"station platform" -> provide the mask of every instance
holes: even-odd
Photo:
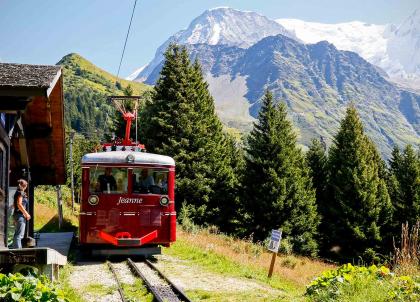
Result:
[[[67,232],[65,233],[40,233],[39,239],[37,241],[37,247],[32,248],[14,249],[6,249],[0,250],[0,267],[5,271],[19,272],[30,267],[34,267],[47,276],[52,280],[58,278],[59,266],[64,266],[67,262],[67,258],[73,237],[73,232]]]
[[[63,256],[67,257],[69,252],[74,233],[72,232],[61,232],[59,233],[39,233],[39,239],[37,239],[37,247],[42,248],[40,247],[45,247],[50,248],[55,250]]]

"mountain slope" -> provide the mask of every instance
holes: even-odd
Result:
[[[297,39],[294,35],[289,32],[282,26],[276,22],[254,12],[249,12],[241,11],[230,8],[218,8],[207,10],[191,22],[187,29],[179,31],[162,44],[157,50],[154,59],[136,76],[135,81],[145,81],[149,84],[146,80],[157,66],[163,61],[163,54],[170,43],[175,42],[179,44],[195,44],[222,45],[237,46],[241,48],[246,48],[265,37],[280,34]]]
[[[151,88],[142,83],[128,81],[121,79],[117,79],[121,86],[117,87],[115,82],[116,78],[111,74],[99,68],[78,54],[72,53],[62,58],[57,64],[63,67],[64,88],[65,110],[65,120],[66,126],[80,132],[101,138],[113,126],[111,117],[115,115],[115,110],[112,104],[107,103],[107,97],[111,95],[122,95],[125,88],[129,85],[133,88],[134,95],[138,95]]]
[[[244,125],[250,118],[236,110],[243,99],[248,100],[250,112],[253,117],[257,116],[260,105],[259,101],[266,89],[270,89],[276,96],[287,104],[294,123],[300,132],[300,142],[308,146],[310,138],[324,136],[329,143],[336,132],[340,120],[343,116],[346,106],[351,102],[355,103],[364,122],[368,134],[376,143],[384,155],[388,157],[394,144],[402,145],[407,143],[418,144],[420,132],[420,96],[400,89],[385,79],[383,73],[355,53],[347,51],[340,51],[326,41],[315,44],[305,45],[285,36],[279,35],[265,38],[247,49],[234,46],[200,44],[188,45],[192,59],[198,58],[201,62],[212,92],[218,91],[220,95],[214,94],[217,109],[223,120],[231,126]],[[155,81],[160,69],[156,67],[147,82]],[[235,89],[229,96],[233,83],[242,83],[241,89]],[[220,106],[230,107],[235,112],[230,115]]]
[[[72,87],[83,87],[97,90],[98,92],[121,95],[123,94],[123,89],[130,85],[133,89],[135,95],[149,89],[148,85],[142,83],[134,82],[123,79],[118,79],[122,89],[115,88],[116,77],[113,75],[101,69],[78,54],[72,53],[63,57],[57,64],[62,66],[63,68],[65,83],[67,88]]]

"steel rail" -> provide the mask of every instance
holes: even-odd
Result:
[[[141,278],[144,283],[145,283],[147,287],[152,293],[155,298],[158,302],[164,302],[163,298],[161,297],[159,293],[155,288],[149,281],[145,276],[139,269],[133,261],[129,258],[127,258],[127,262],[129,266],[132,271],[136,276]]]
[[[157,272],[159,276],[165,280],[170,286],[176,295],[183,301],[188,302],[192,302],[180,288],[179,288],[170,280],[151,262],[149,260],[145,259],[145,263],[151,268]]]
[[[132,270],[134,274],[135,274],[143,280],[148,288],[152,293],[158,302],[163,302],[168,301],[167,298],[163,297],[160,293],[148,280],[133,261],[128,257],[127,262],[129,266]],[[192,301],[177,287],[155,266],[150,262],[150,261],[146,260],[143,262],[159,275],[159,277],[166,281],[173,292],[178,298],[181,301],[188,302]]]
[[[111,262],[107,261],[107,264],[117,283],[119,293],[122,301],[125,302],[127,301],[124,295],[124,291],[123,290],[117,274]]]

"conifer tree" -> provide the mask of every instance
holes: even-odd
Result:
[[[341,247],[343,257],[355,257],[378,250],[382,247],[385,234],[385,229],[390,222],[392,213],[392,209],[390,200],[383,175],[383,165],[374,145],[364,133],[362,123],[355,108],[352,104],[347,110],[345,118],[341,122],[339,131],[335,137],[334,143],[329,152],[329,192],[330,196],[328,220],[331,242]]]
[[[324,222],[330,220],[325,217],[328,215],[328,197],[327,193],[328,181],[327,158],[326,151],[326,146],[324,140],[313,139],[306,155],[306,160],[309,166],[309,170],[313,185],[316,191],[316,202],[319,215],[320,215],[321,221],[319,228],[320,243],[324,246],[328,244],[327,239],[324,235],[328,230],[328,225]]]
[[[279,103],[277,107],[273,103],[273,95],[267,91],[264,97],[257,121],[247,140],[246,168],[244,184],[247,194],[247,203],[252,219],[251,227],[256,239],[262,240],[269,236],[271,229],[281,228],[285,236],[291,241],[296,252],[313,255],[317,252],[317,244],[314,239],[319,221],[315,201],[315,192],[312,188],[308,169],[301,150],[297,147],[296,136],[288,119],[285,104]]]
[[[165,53],[165,62],[154,90],[154,94],[142,116],[143,126],[143,135],[146,139],[146,146],[150,151],[171,156],[175,159],[177,166],[177,184],[176,197],[178,206],[185,202],[189,207],[195,222],[216,224],[225,230],[231,228],[232,215],[237,205],[237,193],[238,181],[235,169],[236,153],[236,148],[232,148],[232,140],[223,131],[223,127],[215,113],[214,102],[209,92],[207,83],[204,81],[199,63],[191,64],[186,48],[177,45],[171,44]]]
[[[393,150],[390,162],[390,170],[393,185],[390,190],[391,199],[395,210],[395,213],[393,218],[395,229],[394,235],[398,236],[401,229],[401,224],[407,222],[411,225],[414,225],[420,218],[420,157],[411,145],[407,145],[402,153],[396,145]]]
[[[308,151],[306,154],[306,158],[308,165],[310,169],[310,176],[312,177],[312,181],[313,185],[316,190],[316,195],[318,203],[318,210],[320,210],[320,205],[322,208],[322,201],[324,197],[327,181],[327,165],[326,146],[322,144],[321,140],[313,139],[310,146]]]

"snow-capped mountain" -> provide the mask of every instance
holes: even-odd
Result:
[[[338,24],[325,24],[289,19],[271,20],[254,12],[243,12],[228,8],[209,9],[191,22],[190,26],[169,38],[157,51],[154,59],[138,75],[135,80],[154,85],[158,79],[163,63],[163,54],[171,41],[186,45],[192,60],[197,58],[200,62],[219,116],[226,125],[243,130],[249,129],[260,108],[260,100],[266,88],[270,89],[277,98],[286,102],[291,116],[299,131],[300,142],[306,146],[312,138],[322,136],[330,143],[347,105],[352,102],[357,106],[369,135],[375,142],[385,157],[389,156],[393,145],[420,144],[420,94],[408,91],[391,82],[388,75],[395,81],[399,78],[406,86],[408,78],[414,81],[420,78],[420,21],[420,13],[416,12],[399,26],[366,24],[358,21]]]
[[[325,40],[333,44],[339,49],[352,51],[357,53],[371,63],[383,69],[393,81],[413,88],[420,89],[420,10],[417,10],[398,26],[392,24],[384,25],[369,24],[357,21],[334,24],[327,24],[311,22],[307,22],[296,19],[277,19],[276,21],[294,34],[305,43],[316,43],[320,41]]]
[[[418,9],[412,14],[398,27],[394,30],[387,44],[387,53],[389,60],[389,68],[387,65],[390,74],[395,80],[400,81],[406,79],[408,80],[417,87],[420,87],[420,9]]]
[[[334,24],[330,24],[311,22],[307,22],[297,19],[277,19],[276,21],[287,29],[292,32],[305,43],[313,44],[324,40],[335,45],[338,49],[352,51],[357,53],[372,64],[378,65],[386,53],[388,40],[386,36],[389,35],[390,25],[379,25],[369,24],[357,21]]]
[[[137,69],[128,76],[127,75],[126,80],[128,80],[132,81],[137,78],[141,71],[145,69],[144,68],[148,65],[145,65]]]
[[[135,79],[137,81],[146,81],[151,73],[163,60],[163,54],[167,47],[172,41],[181,44],[203,44],[214,45],[218,44],[222,45],[235,46],[242,48],[246,48],[267,36],[272,36],[280,34],[297,39],[294,35],[287,31],[283,26],[272,20],[255,12],[241,11],[225,7],[211,9],[206,11],[191,22],[187,29],[178,32],[170,38],[157,49],[154,59],[143,69]]]

